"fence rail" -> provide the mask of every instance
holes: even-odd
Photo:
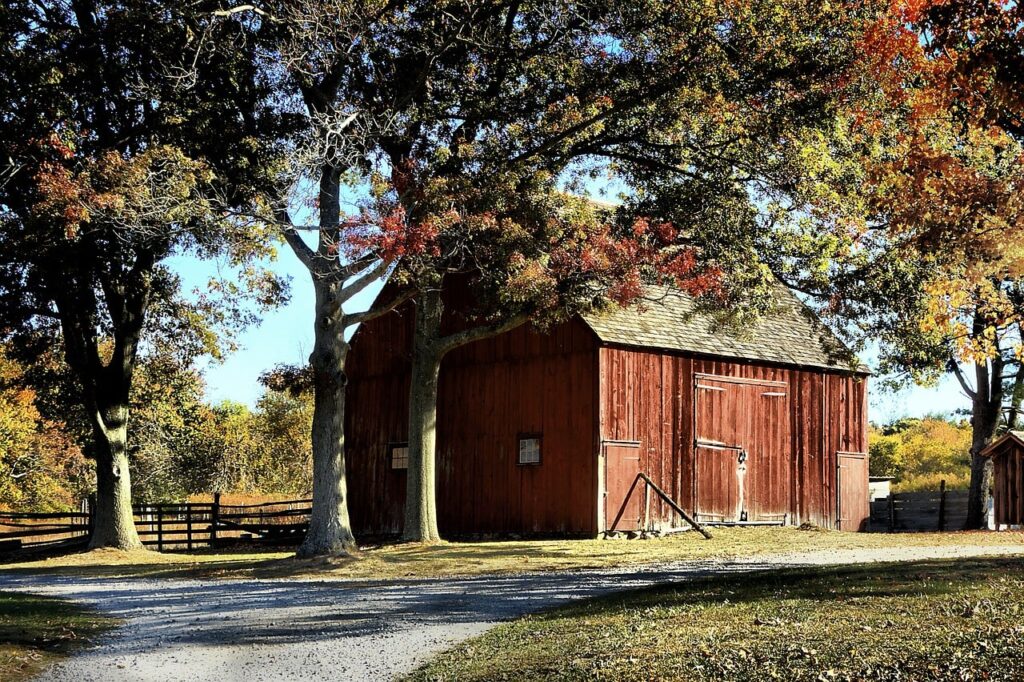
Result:
[[[909,493],[892,493],[887,497],[874,500],[871,504],[871,515],[870,530],[877,532],[891,532],[961,530],[966,525],[968,492],[961,490],[945,490],[944,481],[939,491],[932,491]]]
[[[291,545],[300,543],[308,527],[312,500],[303,499],[243,505],[220,504],[220,494],[215,494],[212,502],[190,503],[133,504],[133,512],[136,529],[144,545],[159,550],[188,550],[237,544]],[[93,514],[88,505],[83,505],[83,511],[70,513],[22,513],[0,512],[0,554],[25,554],[83,547],[87,544],[93,521]]]
[[[40,550],[49,549],[74,548],[86,545],[91,527],[91,515],[87,512],[53,513],[30,513],[0,512],[0,553],[7,553],[29,547]]]

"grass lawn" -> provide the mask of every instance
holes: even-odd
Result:
[[[200,552],[186,553],[124,552],[104,550],[75,554],[46,560],[0,566],[0,572],[10,571],[120,577],[281,578],[349,579],[412,578],[606,567],[713,558],[724,558],[816,550],[951,545],[1024,545],[1024,532],[923,533],[919,534],[864,534],[762,527],[758,528],[717,528],[711,541],[691,532],[651,540],[580,540],[455,542],[432,546],[396,544],[365,548],[358,559],[296,560],[290,552]]]
[[[591,600],[505,624],[450,651],[410,676],[410,680],[654,680],[1024,680],[1024,558],[1015,557],[788,571],[679,584]]]
[[[0,592],[0,680],[10,681],[30,679],[44,668],[116,625],[116,620],[64,600],[20,593]]]

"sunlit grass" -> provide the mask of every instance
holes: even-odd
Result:
[[[0,571],[70,574],[85,576],[127,576],[181,578],[245,578],[390,579],[597,568],[714,558],[725,558],[820,550],[952,545],[1023,545],[1024,534],[1017,532],[928,533],[914,534],[863,534],[762,527],[758,528],[717,528],[713,540],[705,540],[693,532],[646,540],[532,540],[442,543],[438,545],[390,544],[362,548],[359,558],[315,559],[296,559],[290,551],[201,551],[189,553],[124,552],[100,550],[37,561],[0,566]]]
[[[505,624],[442,655],[409,677],[413,680],[907,680],[1024,680],[1024,558],[1014,557],[781,571],[765,574],[712,578],[590,600]]]

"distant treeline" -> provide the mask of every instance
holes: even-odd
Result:
[[[268,494],[307,495],[311,488],[311,454],[308,436],[313,408],[310,398],[267,389],[253,408],[233,402],[210,403],[206,398],[203,378],[195,368],[181,366],[175,359],[158,355],[145,358],[134,380],[129,435],[133,499],[142,502],[182,501],[190,496],[219,491],[260,496]],[[76,507],[95,487],[95,472],[87,457],[91,441],[88,424],[74,400],[68,399],[75,389],[59,357],[48,355],[25,363],[14,348],[0,345],[0,508],[28,511],[65,511]]]
[[[966,420],[937,415],[931,415],[921,418],[902,418],[881,426],[872,425],[869,436],[870,472],[872,476],[890,476],[894,478],[895,490],[899,492],[938,490],[943,479],[948,489],[967,489],[970,482],[970,467],[971,425]]]

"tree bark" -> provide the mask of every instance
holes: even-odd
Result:
[[[66,359],[82,391],[80,397],[93,429],[93,443],[88,453],[96,463],[97,491],[90,548],[110,547],[125,550],[143,548],[135,526],[132,505],[127,439],[131,387],[151,288],[151,272],[157,257],[153,251],[141,250],[130,268],[119,277],[110,277],[108,273],[93,274],[83,267],[87,257],[71,267],[62,280],[56,272],[50,285],[59,315]],[[99,312],[104,306],[109,314],[112,333],[110,359],[105,364],[97,336]],[[98,302],[97,285],[104,291],[103,306]]]
[[[983,362],[975,364],[976,385],[972,397],[972,418],[971,474],[968,501],[968,514],[965,528],[970,530],[984,528],[986,524],[986,504],[992,485],[992,467],[989,459],[981,456],[981,452],[995,437],[1000,420],[1003,397],[1002,373],[1003,365],[1001,358],[996,358],[989,362]]]
[[[1008,430],[1017,430],[1020,423],[1020,416],[1022,404],[1024,404],[1024,361],[1018,364],[1012,385],[1010,399],[1009,407],[1006,420]]]
[[[299,556],[334,555],[350,555],[357,549],[348,510],[344,431],[346,378],[344,371],[348,347],[344,335],[346,323],[343,307],[346,296],[344,277],[334,277],[329,265],[336,263],[340,218],[340,170],[326,165],[322,171],[319,190],[320,222],[319,243],[315,255],[296,237],[288,241],[310,271],[315,293],[314,347],[310,357],[314,386],[314,409],[311,433],[313,464],[313,498],[309,530],[298,552]]]
[[[341,283],[315,281],[317,319],[314,346],[310,359],[314,385],[314,410],[312,423],[313,497],[309,531],[298,552],[299,556],[331,555],[350,555],[357,548],[348,511],[344,431],[346,382],[344,367],[348,347],[344,339],[344,322],[339,299]]]
[[[123,400],[115,400],[106,405],[98,405],[92,417],[94,437],[94,452],[97,476],[97,490],[93,532],[89,544],[90,549],[109,547],[125,550],[139,549],[143,547],[135,526],[132,505],[130,473],[127,452],[127,418],[129,410],[127,398]]]
[[[409,406],[409,443],[405,515],[402,540],[414,542],[433,543],[441,540],[437,522],[436,499],[436,423],[439,374],[443,351],[440,345],[443,307],[439,289],[431,289],[422,293],[417,302],[412,361]]]

